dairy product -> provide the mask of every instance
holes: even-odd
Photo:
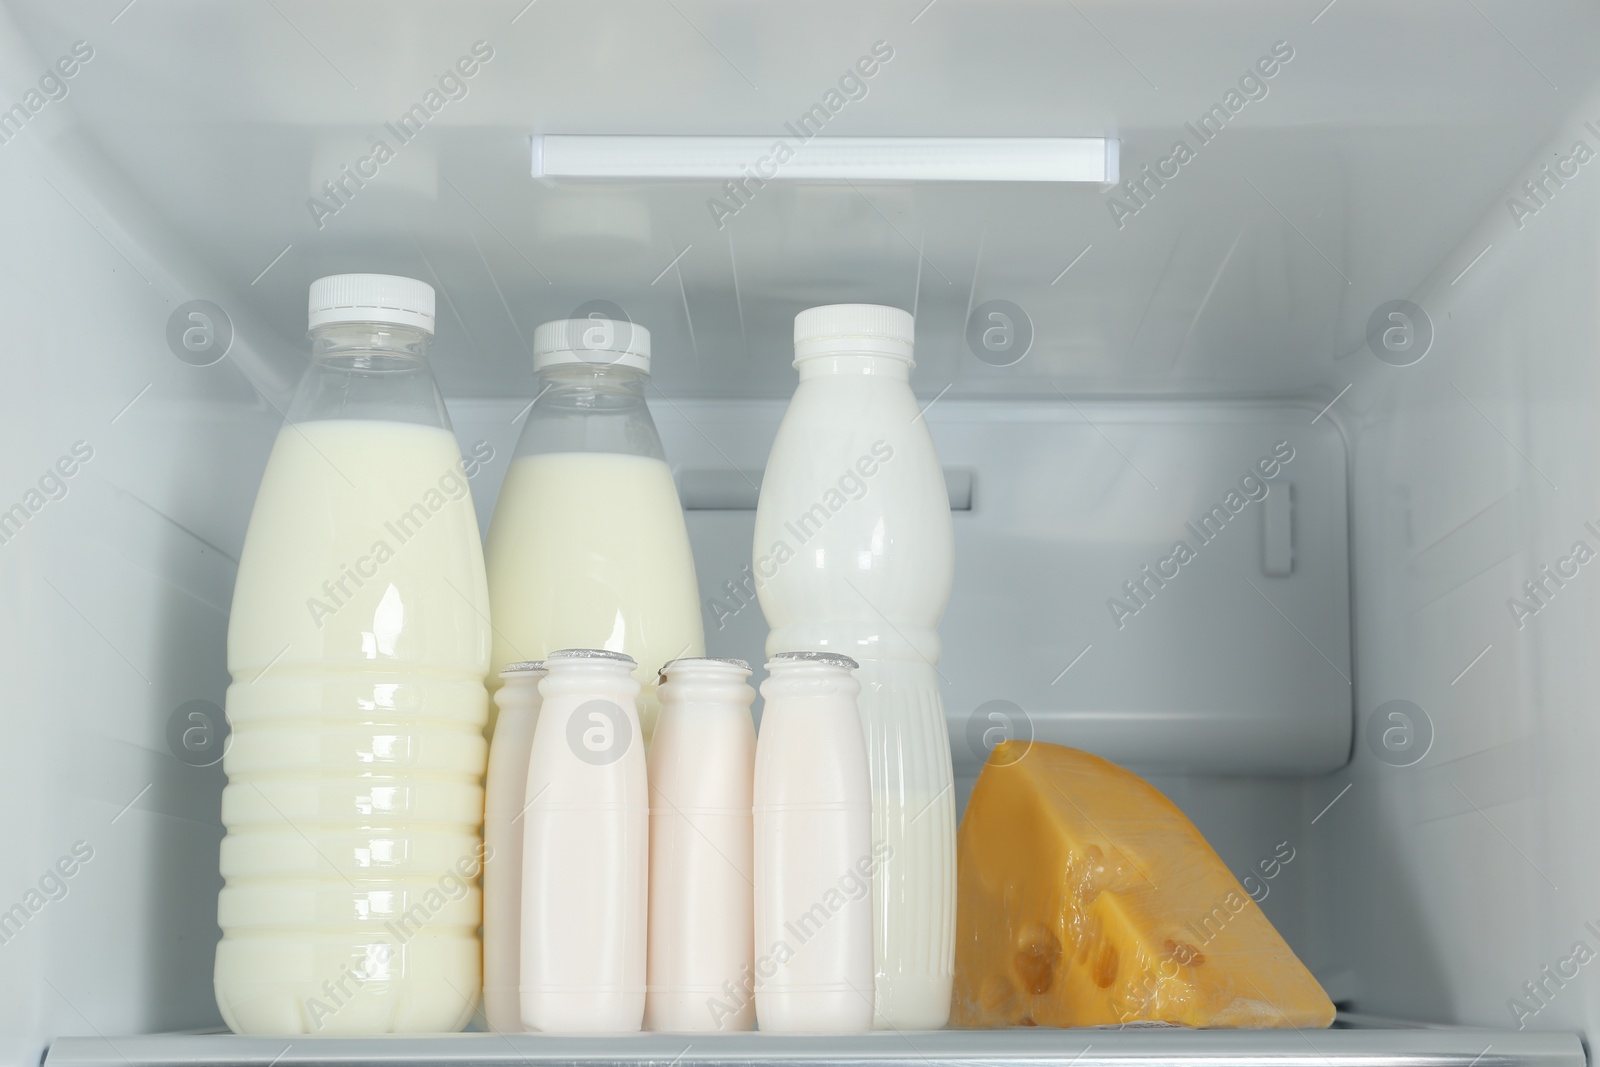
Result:
[[[488,662],[487,594],[473,508],[454,436],[442,427],[367,419],[327,419],[287,425],[280,431],[266,467],[240,561],[228,632],[230,745],[222,815],[228,831],[222,844],[216,991],[225,1022],[242,1033],[359,1033],[457,1030],[473,1012],[479,981],[477,864],[487,696],[481,679]]]
[[[838,305],[807,310],[795,319],[796,363],[800,380],[775,440],[762,485],[755,530],[754,569],[760,603],[771,629],[766,651],[799,648],[839,651],[859,661],[860,710],[872,780],[873,841],[887,850],[873,884],[876,1025],[904,1030],[940,1028],[948,1018],[953,965],[955,910],[955,804],[948,733],[935,665],[940,655],[939,624],[953,581],[953,532],[941,467],[908,379],[912,363],[912,321],[903,310],[869,305]]]
[[[754,1026],[753,971],[752,792],[756,738],[750,710],[755,693],[746,682],[751,670],[743,661],[695,658],[677,660],[662,668],[661,715],[648,756],[650,795],[650,850],[648,985],[645,1029],[690,1032],[749,1030]]]
[[[528,767],[524,827],[521,998],[523,1024],[535,1030],[574,1033],[610,1033],[640,1030],[645,1005],[649,810],[646,763],[637,712],[638,684],[630,674],[635,665],[625,654],[590,649],[553,651],[546,663],[549,673],[540,684],[542,703]]]
[[[647,738],[655,723],[657,669],[670,659],[704,654],[704,642],[692,554],[671,470],[660,458],[609,452],[562,452],[520,456],[510,465],[489,532],[486,551],[495,626],[493,661],[497,666],[571,647],[595,647],[626,653],[638,663],[633,676],[642,685],[639,704]]]
[[[753,797],[755,912],[755,1002],[760,1030],[771,1032],[849,1032],[870,1029],[874,1018],[871,888],[877,863],[890,853],[873,845],[869,775],[856,701],[861,689],[849,672],[857,665],[849,658],[828,653],[777,653],[767,665],[770,677],[760,687],[765,701],[757,747]]]
[[[639,709],[647,743],[655,721],[657,670],[667,659],[703,655],[704,642],[693,561],[683,514],[643,389],[651,368],[650,331],[629,321],[595,317],[545,322],[535,330],[532,348],[538,391],[530,408],[490,528],[488,543],[490,584],[496,627],[495,664],[543,656],[564,647],[593,647],[626,653],[636,661],[635,678],[640,684]]]
[[[501,1032],[522,1032],[520,1001],[521,922],[523,863],[523,823],[527,777],[533,737],[541,704],[539,682],[547,673],[541,661],[511,664],[499,673],[503,683],[494,698],[501,715],[490,748],[485,787],[484,839],[487,847],[483,875],[484,1016],[490,1029]]]
[[[1171,801],[1138,776],[1089,753],[1046,743],[1009,740],[996,745],[977,780],[960,834],[960,909],[954,1022],[963,1027],[1053,1026],[1074,1027],[1159,1022],[1197,1028],[1329,1027],[1335,1006],[1196,827]]]

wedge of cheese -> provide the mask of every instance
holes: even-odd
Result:
[[[1108,1025],[1144,1021],[1203,1028],[1328,1027],[1335,1011],[1326,994],[1198,831],[1170,801],[1141,778],[1094,755],[1057,745],[1008,741],[996,746],[980,774],[959,832],[957,937],[952,1025],[970,1027]]]

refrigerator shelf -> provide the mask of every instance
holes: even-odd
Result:
[[[1356,1029],[1340,1025],[1331,1030],[1196,1031],[1176,1028],[960,1030],[827,1036],[748,1034],[716,1035],[639,1034],[593,1037],[475,1034],[349,1038],[315,1037],[242,1037],[226,1034],[172,1034],[117,1038],[61,1038],[50,1046],[42,1067],[419,1067],[423,1065],[470,1065],[474,1067],[533,1067],[612,1064],[693,1067],[697,1065],[871,1064],[875,1067],[942,1067],[946,1065],[1052,1065],[1056,1067],[1487,1067],[1585,1067],[1585,1054],[1577,1034],[1464,1028],[1372,1028],[1377,1020],[1362,1020]]]

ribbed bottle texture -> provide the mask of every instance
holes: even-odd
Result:
[[[222,873],[215,986],[222,1017],[235,1032],[254,1034],[359,1034],[446,1031],[462,1027],[474,1011],[481,979],[479,875],[487,698],[482,678],[488,662],[487,592],[475,520],[454,437],[443,428],[384,422],[327,420],[284,428],[269,459],[240,562],[230,624],[227,713],[234,732],[224,762]]]
[[[947,727],[935,669],[924,662],[862,659],[856,675],[862,684],[860,707],[872,783],[874,845],[883,845],[873,885],[875,957],[875,1027],[937,1030],[947,1022],[953,977],[955,906],[954,847],[956,818]]]

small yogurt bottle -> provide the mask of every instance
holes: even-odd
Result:
[[[823,652],[789,652],[772,655],[761,690],[765,703],[757,747],[754,784],[755,998],[760,1030],[771,1032],[856,1032],[871,1029],[874,1016],[872,876],[883,859],[873,852],[870,778],[857,701],[861,687],[851,673],[858,665],[847,656]]]
[[[752,798],[756,737],[750,710],[754,697],[748,664],[737,659],[679,658],[661,668],[660,713],[648,756],[650,796],[650,852],[648,986],[645,1029],[684,1032],[748,1031],[754,1027]]]
[[[484,837],[486,846],[483,873],[484,1016],[490,1029],[499,1032],[522,1032],[520,1009],[521,908],[523,873],[523,822],[527,776],[533,737],[541,702],[538,684],[547,672],[543,660],[509,664],[499,672],[501,686],[493,698],[500,712],[489,752],[485,792]]]
[[[550,653],[540,686],[542,704],[532,742],[525,793],[521,945],[521,1017],[525,1028],[566,1033],[619,1033],[641,1029],[645,1004],[649,809],[646,761],[637,705],[640,684],[631,674],[636,662],[626,654],[598,649],[569,649]]]

